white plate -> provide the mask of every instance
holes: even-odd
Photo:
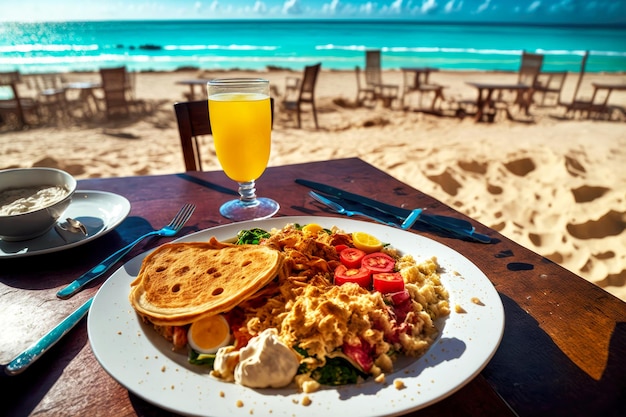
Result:
[[[5,257],[16,258],[54,252],[82,245],[109,232],[119,225],[128,215],[131,207],[129,201],[124,197],[110,192],[81,190],[75,192],[70,205],[58,221],[63,223],[65,218],[70,217],[81,221],[86,227],[88,232],[87,237],[81,233],[73,233],[54,227],[45,234],[36,238],[25,241],[11,242],[0,240],[0,258]]]
[[[453,393],[476,376],[493,356],[501,340],[504,324],[504,313],[500,297],[488,279],[474,264],[454,250],[422,236],[386,226],[346,219],[322,217],[284,217],[258,221],[231,224],[202,231],[183,237],[178,241],[207,241],[212,235],[222,241],[234,237],[239,230],[259,227],[264,229],[281,228],[288,223],[317,223],[326,227],[337,226],[347,232],[366,231],[406,253],[412,254],[418,261],[436,256],[442,268],[442,281],[450,295],[451,316],[436,322],[442,331],[429,351],[419,359],[402,359],[393,374],[386,375],[386,384],[375,383],[371,378],[362,384],[326,388],[307,395],[313,402],[307,406],[300,404],[305,394],[298,393],[295,387],[280,389],[252,389],[215,379],[199,367],[188,365],[185,354],[172,352],[170,344],[149,326],[143,324],[130,305],[128,298],[130,284],[136,275],[146,254],[138,256],[114,273],[101,287],[95,297],[88,318],[88,335],[94,355],[107,372],[130,391],[149,402],[168,410],[188,415],[229,416],[311,416],[334,415],[391,416],[425,407]],[[394,388],[394,379],[402,379],[405,389]],[[457,303],[467,311],[463,315],[453,311]],[[471,303],[471,297],[477,297],[484,305]]]

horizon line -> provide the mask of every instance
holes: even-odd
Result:
[[[393,22],[426,25],[450,25],[473,26],[500,26],[505,25],[524,26],[557,27],[600,28],[626,29],[626,22],[622,23],[616,22],[610,23],[606,22],[598,23],[557,22],[519,21],[493,21],[457,20],[429,20],[398,18],[327,18],[323,17],[315,18],[296,18],[292,17],[280,18],[200,18],[171,18],[133,19],[110,19],[100,20],[96,19],[82,20],[62,20],[0,21],[0,24],[35,24],[88,23],[108,23],[149,22],[228,22],[232,23],[243,22],[257,22],[261,21],[274,23],[281,22],[314,22],[337,23],[388,23]]]

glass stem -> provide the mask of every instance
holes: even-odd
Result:
[[[239,186],[238,191],[240,195],[240,202],[246,206],[253,206],[258,204],[257,196],[256,195],[255,180],[247,182],[238,182]]]

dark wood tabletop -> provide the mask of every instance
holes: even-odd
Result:
[[[294,178],[304,178],[332,185],[388,203],[408,208],[425,207],[432,213],[454,216],[472,221],[478,232],[492,236],[493,244],[483,244],[452,238],[427,229],[411,230],[453,248],[478,266],[492,282],[501,297],[505,313],[505,327],[502,341],[494,357],[478,375],[463,387],[443,400],[411,414],[417,416],[624,416],[626,410],[626,304],[598,287],[481,224],[360,160],[353,158],[269,168],[257,183],[258,194],[276,199],[282,205],[278,215],[335,215],[324,210],[307,195],[308,188],[294,183]],[[236,185],[220,171],[183,173],[170,175],[80,180],[78,189],[107,191],[126,196],[132,205],[129,217],[114,231],[81,246],[54,253],[11,259],[0,259],[0,309],[2,320],[0,340],[0,362],[5,364],[95,293],[105,278],[99,279],[69,300],[57,300],[56,292],[102,259],[143,233],[166,224],[184,203],[191,202],[198,206],[194,215],[178,236],[230,222],[218,214],[219,205],[236,195]],[[173,415],[135,396],[107,374],[92,354],[84,320],[23,374],[9,376],[1,371],[2,415],[160,416]],[[175,238],[152,238],[137,246],[119,265],[139,254]]]

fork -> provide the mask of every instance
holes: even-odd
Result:
[[[386,221],[371,215],[357,211],[349,210],[337,203],[313,191],[309,191],[309,195],[319,202],[325,205],[335,212],[351,217],[356,215],[365,217],[388,226],[399,228],[399,227],[405,230],[411,227],[417,218],[417,217],[421,211],[413,213],[400,225],[395,223]]]
[[[158,230],[154,230],[139,237],[134,241],[114,253],[77,279],[64,288],[57,292],[56,296],[62,299],[67,299],[79,291],[87,284],[103,274],[105,272],[125,255],[142,240],[148,237],[158,235],[156,236],[170,237],[176,235],[188,220],[191,216],[195,209],[195,205],[191,204],[185,204],[174,217],[169,224]]]

